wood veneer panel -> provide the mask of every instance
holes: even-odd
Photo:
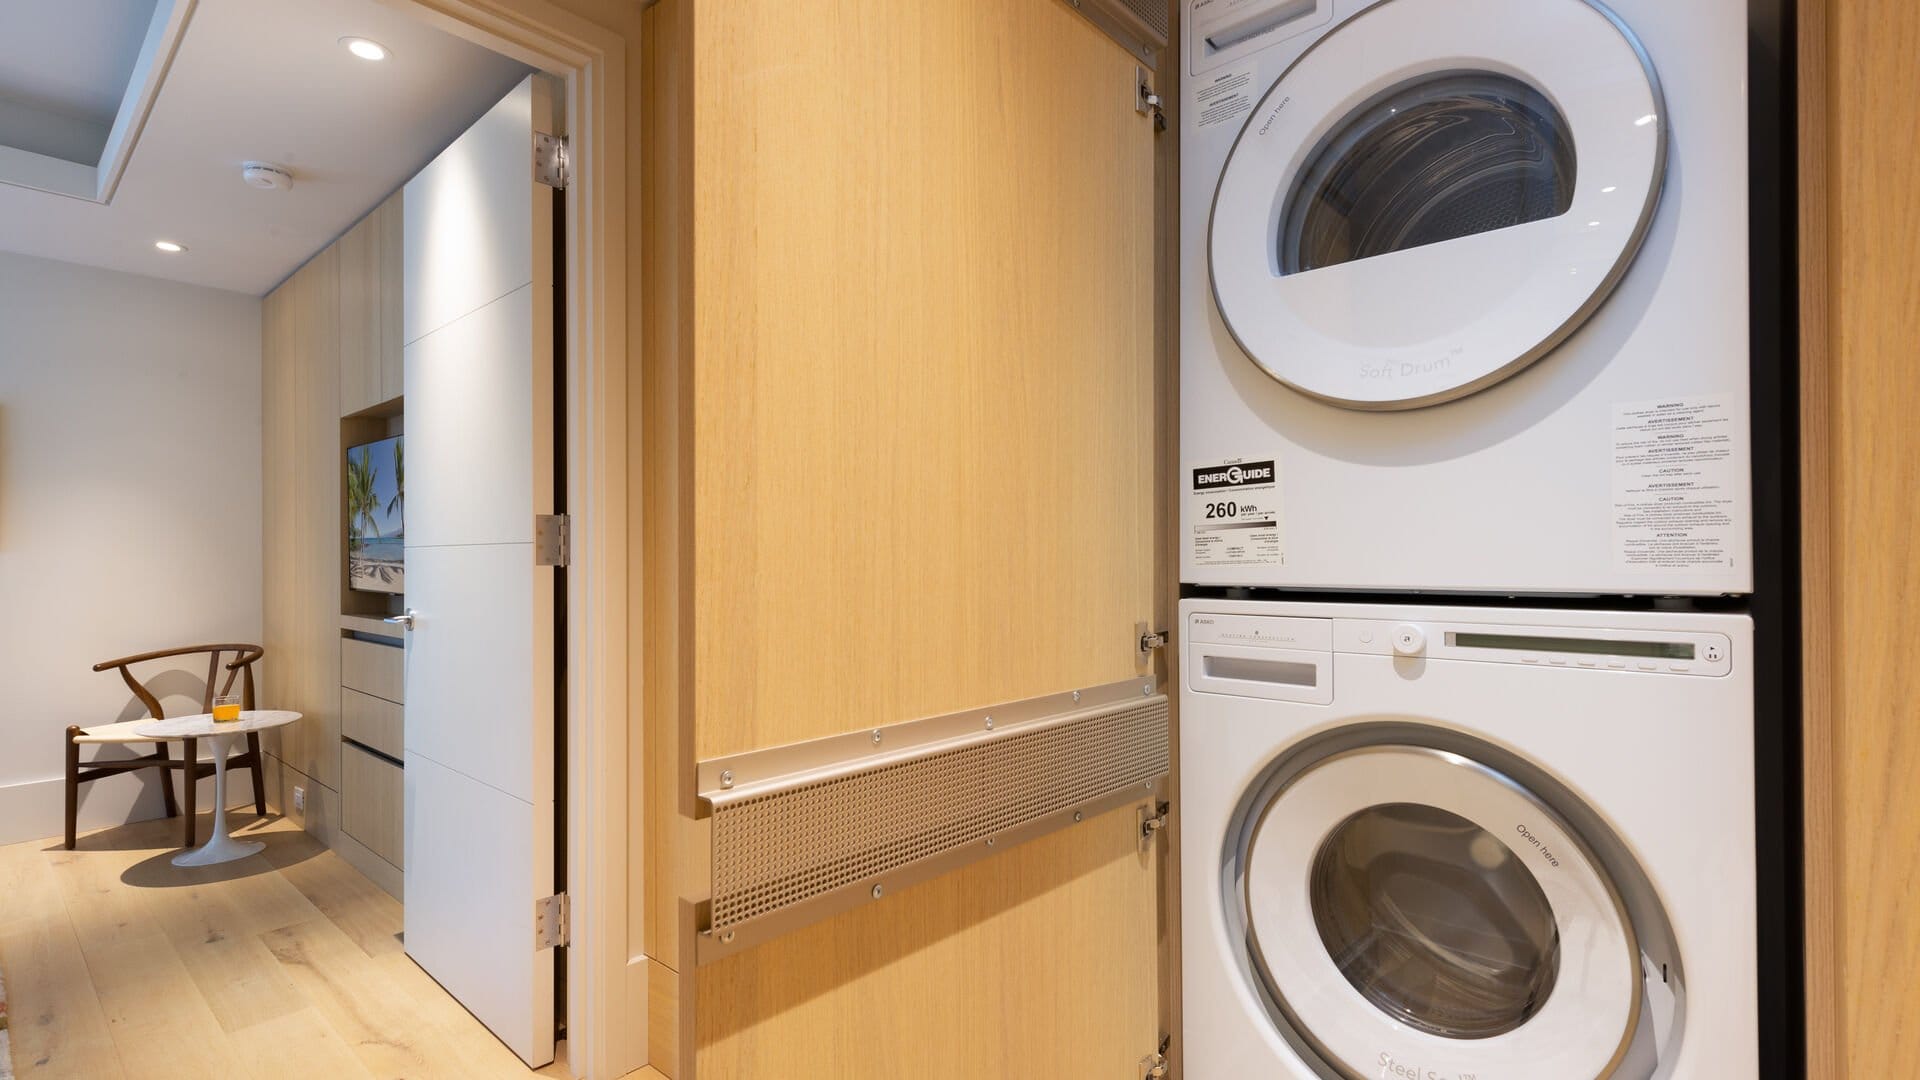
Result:
[[[700,974],[696,1020],[698,1080],[727,1080],[793,1075],[795,1062],[817,1062],[825,1074],[848,1077],[1134,1077],[1157,1027],[1159,982],[1154,918],[1157,860],[1139,855],[1136,807],[1123,808],[718,963]]]
[[[633,865],[634,910],[644,916],[628,929],[647,954],[672,972],[683,968],[677,911],[692,870],[683,870],[692,805],[690,657],[681,644],[692,639],[692,561],[690,464],[692,329],[692,215],[686,212],[693,186],[691,57],[692,5],[678,1],[649,8],[642,19],[642,128],[648,133],[641,162],[642,283],[647,313],[641,321],[642,366],[629,384],[640,435],[630,442],[630,474],[641,480],[642,494],[630,504],[636,516],[629,527],[642,548],[640,572],[631,576],[631,609],[640,619],[640,632],[629,637],[631,669],[642,672],[642,715],[647,719],[637,745],[642,757],[644,854]]]
[[[1130,677],[1137,670],[1134,625],[1155,612],[1154,125],[1133,109],[1135,61],[1062,3],[1015,0],[936,4],[798,2],[693,6],[694,185],[693,544],[695,758],[704,758]]]
[[[1161,611],[1161,494],[1157,473],[1155,129],[1134,107],[1136,61],[1060,2],[984,0],[963,4],[703,4],[666,0],[647,15],[659,89],[650,144],[648,358],[644,380],[649,547],[668,565],[650,567],[646,591],[650,776],[676,796],[654,806],[652,866],[674,876],[675,896],[696,896],[703,885],[671,846],[684,824],[694,760],[1134,676],[1141,670],[1133,627]],[[977,1076],[1017,1066],[1029,1075],[1130,1075],[1159,1034],[1158,857],[1140,855],[1131,807],[698,971],[658,892],[649,921],[653,954],[682,973],[680,1005],[692,1007],[690,1064],[699,1080],[777,1075],[801,1059],[846,1075]]]
[[[1832,786],[1824,794],[1834,818],[1829,838],[1838,854],[1837,887],[1844,1076],[1872,1076],[1920,1056],[1920,919],[1913,902],[1920,885],[1920,725],[1916,720],[1920,672],[1910,661],[1898,628],[1920,602],[1920,569],[1910,541],[1920,530],[1920,438],[1912,419],[1920,413],[1920,384],[1913,379],[1914,342],[1920,338],[1920,188],[1912,180],[1920,159],[1920,63],[1920,8],[1891,0],[1865,0],[1826,9],[1826,56],[1830,67],[1826,176],[1830,339],[1826,362],[1830,434],[1828,566],[1834,651],[1830,663]]]
[[[263,314],[264,588],[265,612],[262,706],[302,711],[303,721],[277,730],[269,745],[289,765],[337,792],[339,783],[339,605],[344,513],[341,500],[338,247],[328,247],[268,296]]]
[[[403,801],[403,776],[401,768],[357,747],[347,746],[342,749],[342,829],[377,856],[404,870]]]

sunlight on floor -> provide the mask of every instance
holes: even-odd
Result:
[[[532,1073],[403,953],[401,905],[306,833],[279,817],[232,811],[236,835],[265,841],[263,853],[223,866],[182,870],[171,865],[181,831],[178,819],[156,820],[90,833],[69,853],[58,838],[0,847],[0,967],[7,984],[14,1064],[19,1080],[244,1077],[271,1080],[293,1077],[568,1077],[564,1060]]]

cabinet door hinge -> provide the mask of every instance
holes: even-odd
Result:
[[[1153,90],[1150,72],[1143,66],[1136,66],[1136,109],[1140,114],[1153,116],[1156,132],[1167,130],[1161,97]]]
[[[1158,833],[1165,829],[1169,823],[1170,811],[1170,803],[1163,801],[1156,803],[1150,813],[1147,807],[1140,807],[1140,830],[1142,841],[1149,841]]]
[[[567,138],[536,131],[533,135],[533,156],[534,176],[537,182],[546,186],[561,189],[568,187],[571,179],[570,147]]]
[[[569,945],[570,906],[567,893],[562,892],[535,901],[535,951]]]
[[[562,567],[568,566],[570,561],[570,518],[566,515],[535,515],[534,524],[535,565]]]
[[[1140,1080],[1163,1080],[1171,1076],[1171,1066],[1167,1055],[1171,1048],[1171,1036],[1162,1034],[1158,1049],[1142,1059],[1140,1063]]]
[[[1141,622],[1136,624],[1137,643],[1139,652],[1145,654],[1164,647],[1169,643],[1169,635],[1165,630],[1157,631],[1151,630],[1148,623]]]

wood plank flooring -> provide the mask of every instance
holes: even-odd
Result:
[[[7,985],[14,1064],[19,1080],[191,1078],[357,1078],[361,1080],[568,1077],[563,1059],[533,1073],[403,954],[401,905],[310,836],[282,818],[233,812],[236,833],[268,844],[262,854],[219,867],[183,869],[170,865],[180,829],[177,819],[139,823],[88,834],[68,853],[57,839],[0,847],[0,967]]]

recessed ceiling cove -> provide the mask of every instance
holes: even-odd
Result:
[[[194,0],[93,0],[78,4],[56,0],[21,0],[0,10],[0,121],[0,182],[97,202],[109,201],[144,125],[151,104],[194,5]]]
[[[269,290],[380,203],[526,76],[530,68],[428,23],[407,4],[369,0],[0,0],[0,250],[256,294]],[[371,38],[390,50],[386,60],[370,64],[342,47],[342,38]],[[279,185],[256,185],[244,171],[258,162],[285,174]],[[167,254],[154,246],[160,239],[180,244],[186,251]]]

